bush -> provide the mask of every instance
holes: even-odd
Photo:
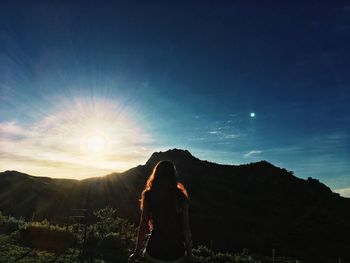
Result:
[[[48,227],[44,225],[46,224],[41,225],[37,223],[32,224],[28,223],[23,227],[19,230],[21,243],[25,245],[36,249],[49,251],[54,252],[61,252],[72,246],[77,243],[77,239],[75,235],[70,232],[66,232],[62,229],[58,227]]]
[[[0,233],[5,234],[9,234],[16,231],[25,224],[25,222],[23,218],[17,219],[13,217],[9,216],[4,216],[0,211]]]
[[[136,232],[135,227],[126,220],[118,217],[117,216],[116,210],[110,207],[106,207],[93,213],[97,217],[97,222],[93,225],[89,226],[87,232],[85,258],[100,258],[107,261],[120,262],[126,262],[131,250],[135,248]]]
[[[68,228],[57,225],[51,225],[49,221],[45,220],[38,222],[26,222],[22,219],[17,219],[13,217],[0,214],[0,261],[5,258],[6,262],[13,262],[28,252],[23,262],[50,262],[54,260],[57,262],[64,262],[55,259],[59,254],[63,253],[73,260],[72,262],[77,262],[81,260],[80,256],[82,255],[84,260],[91,262],[99,261],[100,262],[126,262],[131,251],[135,248],[136,234],[136,228],[126,220],[118,217],[115,209],[107,207],[94,213],[97,219],[95,224],[87,226],[86,232],[85,249],[81,254],[80,247],[83,240],[81,230],[78,234],[73,230],[82,226],[77,224],[72,225]],[[193,254],[196,262],[201,263],[266,263],[272,261],[271,257],[263,257],[250,254],[246,248],[242,253],[217,253],[204,246],[199,246],[193,249]],[[279,257],[275,262],[282,263],[293,263],[296,261],[289,258]]]
[[[235,259],[235,258],[232,254],[226,253],[218,253],[216,254],[212,257],[212,259],[213,261],[219,263],[225,263],[236,262]]]
[[[251,255],[250,256],[246,250],[245,250],[241,253],[237,254],[227,253],[221,253],[223,252],[216,253],[204,246],[198,246],[197,248],[193,249],[193,254],[196,261],[200,263],[262,263]]]
[[[132,238],[135,236],[135,227],[126,220],[122,218],[117,217],[117,214],[116,210],[108,206],[106,208],[99,210],[95,212],[94,213],[97,219],[97,223],[95,225],[95,230],[97,234],[102,236],[113,232],[114,233],[120,233],[121,235],[125,235]]]
[[[193,249],[193,254],[196,260],[202,262],[210,262],[211,259],[213,255],[213,251],[212,251],[208,248],[205,246],[198,246],[197,248]]]

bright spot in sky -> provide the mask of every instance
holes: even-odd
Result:
[[[107,141],[106,143],[106,139],[103,136],[99,135],[95,135],[88,137],[87,142],[87,143],[89,150],[93,151],[94,152],[99,152],[103,151],[106,147]]]
[[[8,122],[0,122],[0,170],[19,170],[30,174],[42,176],[74,178],[84,178],[122,171],[139,164],[148,158],[153,151],[150,146],[154,143],[151,135],[144,129],[135,110],[116,99],[112,100],[95,97],[67,97],[63,95],[55,98],[55,105],[39,112],[32,112],[37,117],[33,122],[23,125],[15,120]],[[41,112],[45,112],[44,116]]]
[[[255,113],[253,112],[251,112],[250,115],[250,117],[254,118],[255,117]]]

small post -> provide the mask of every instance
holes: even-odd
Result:
[[[273,247],[272,252],[272,262],[275,263],[275,250]]]
[[[341,257],[338,258],[338,263],[341,263]]]

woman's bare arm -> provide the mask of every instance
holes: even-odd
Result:
[[[143,204],[143,208],[141,214],[140,220],[137,237],[137,242],[136,247],[134,253],[130,255],[128,262],[131,263],[132,263],[136,262],[137,258],[138,258],[144,242],[145,238],[146,235],[149,230],[148,223],[150,219],[150,215],[148,203],[145,199],[145,201]]]
[[[186,249],[187,255],[188,260],[192,260],[192,245],[191,232],[189,223],[188,208],[188,202],[185,202],[183,209],[183,226],[185,242]]]
[[[149,230],[148,224],[149,218],[150,220],[148,204],[145,201],[142,211],[140,221],[137,238],[137,244],[135,249],[135,253],[138,254],[142,248],[145,238],[145,237]]]

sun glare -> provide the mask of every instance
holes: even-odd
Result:
[[[88,137],[87,142],[88,149],[94,152],[100,152],[104,150],[105,150],[106,146],[106,140],[103,136],[99,135],[93,135]]]
[[[110,100],[102,98],[68,97],[62,96],[55,98],[55,105],[43,116],[39,115],[38,120],[27,127],[22,126],[13,122],[8,123],[6,127],[7,133],[6,142],[4,136],[0,136],[0,145],[1,151],[8,150],[8,156],[21,156],[21,158],[12,158],[8,160],[1,160],[0,167],[3,167],[3,163],[10,163],[14,169],[21,170],[24,165],[22,159],[34,160],[24,163],[27,171],[36,175],[62,177],[83,178],[111,173],[117,171],[122,171],[138,164],[149,156],[150,151],[147,147],[153,139],[142,127],[142,122],[137,121],[138,117],[133,108],[123,106],[123,110],[120,109],[123,104],[117,100]]]

